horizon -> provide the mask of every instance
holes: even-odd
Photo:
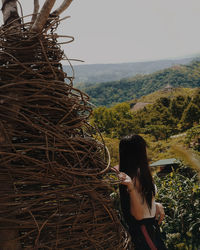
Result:
[[[74,64],[72,63],[73,68],[75,66],[82,66],[99,65],[106,65],[119,64],[123,64],[140,63],[146,63],[162,61],[178,60],[191,59],[199,58],[200,56],[200,52],[198,53],[197,53],[193,55],[187,55],[183,56],[185,55],[178,57],[174,57],[164,58],[149,60],[134,61],[120,62],[114,62],[108,63],[110,62],[102,63],[90,63],[92,64],[86,63],[83,61],[82,64]],[[68,62],[68,64],[65,64],[63,63],[64,66],[70,66]]]

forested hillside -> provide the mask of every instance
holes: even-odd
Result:
[[[158,99],[162,97],[171,98],[173,98],[181,95],[182,96],[188,96],[192,97],[195,93],[197,89],[196,88],[192,88],[176,87],[177,88],[173,88],[169,91],[170,90],[166,91],[163,89],[156,91],[147,95],[141,97],[141,98],[132,101],[129,103],[140,102],[145,102],[152,103],[156,101]]]
[[[91,123],[97,125],[102,133],[103,133],[108,137],[115,138],[119,138],[128,134],[135,133],[149,134],[155,137],[156,140],[162,139],[166,139],[172,135],[177,134],[186,130],[190,128],[199,123],[200,117],[200,88],[196,88],[193,93],[191,90],[191,95],[181,95],[166,97],[157,98],[154,103],[150,104],[146,106],[142,109],[136,112],[131,111],[129,103],[121,103],[109,108],[103,107],[99,107],[94,110],[91,119]]]
[[[138,74],[149,74],[163,69],[168,68],[174,65],[183,64],[187,64],[196,58],[200,56],[177,59],[172,59],[152,61],[140,62],[121,63],[113,64],[95,64],[77,65],[73,66],[75,73],[74,86],[84,86],[90,83],[94,84],[100,82],[116,81],[121,79],[130,77],[134,76]],[[65,72],[69,73],[71,70],[71,66],[63,66]]]
[[[193,88],[196,87],[200,87],[200,62],[196,61],[188,65],[173,66],[173,67],[151,74],[142,76],[139,75],[128,79],[124,79],[117,81],[102,83],[91,85],[83,89],[91,98],[91,102],[98,106],[111,106],[115,104],[131,100],[146,95],[162,88],[169,84],[174,87],[189,87]]]
[[[154,93],[156,97],[154,102],[135,112],[130,109],[130,103],[121,103],[109,108],[105,107],[99,107],[93,110],[93,114],[90,120],[90,123],[97,126],[102,134],[107,145],[111,153],[112,163],[117,165],[118,159],[118,144],[120,138],[129,134],[136,133],[142,134],[148,142],[150,148],[149,157],[153,160],[161,159],[164,157],[171,158],[175,157],[174,153],[170,151],[171,145],[176,144],[183,138],[175,135],[179,134],[184,135],[188,130],[192,130],[192,136],[196,134],[199,135],[200,133],[199,123],[200,119],[200,88],[194,89],[183,89],[180,91],[180,95],[176,95],[168,97],[163,96],[159,98],[159,92]],[[198,131],[194,130],[195,126],[198,126]],[[146,96],[147,101],[151,95]]]

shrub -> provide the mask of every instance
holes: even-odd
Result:
[[[158,188],[158,196],[156,200],[162,203],[165,208],[165,212],[166,216],[164,221],[160,229],[166,234],[166,242],[167,246],[170,250],[177,249],[182,249],[195,250],[199,249],[200,245],[200,240],[199,236],[200,230],[200,204],[199,200],[200,194],[200,186],[198,182],[197,173],[193,170],[190,169],[183,166],[179,169],[161,178],[155,177],[156,184]]]

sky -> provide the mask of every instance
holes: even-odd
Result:
[[[84,63],[76,62],[72,62],[72,64],[85,64],[135,62],[156,60],[189,56],[195,54],[200,54],[200,34],[199,30],[200,20],[200,0],[73,0],[71,5],[60,17],[71,16],[60,24],[57,33],[61,35],[69,35],[74,37],[75,41],[71,44],[63,45],[62,48],[69,59],[75,58],[85,61]],[[24,15],[32,13],[33,5],[33,0],[20,0],[24,11]],[[56,0],[57,5],[61,4],[62,0]],[[40,0],[40,7],[44,1]]]

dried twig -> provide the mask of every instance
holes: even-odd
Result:
[[[61,3],[60,7],[55,10],[51,15],[54,16],[58,16],[63,12],[69,7],[73,0],[64,0],[62,4]]]
[[[37,17],[31,29],[31,31],[36,32],[41,32],[43,28],[46,23],[50,13],[54,5],[56,0],[46,0]]]
[[[35,22],[39,9],[39,0],[34,0],[34,9],[31,21],[33,24]]]

